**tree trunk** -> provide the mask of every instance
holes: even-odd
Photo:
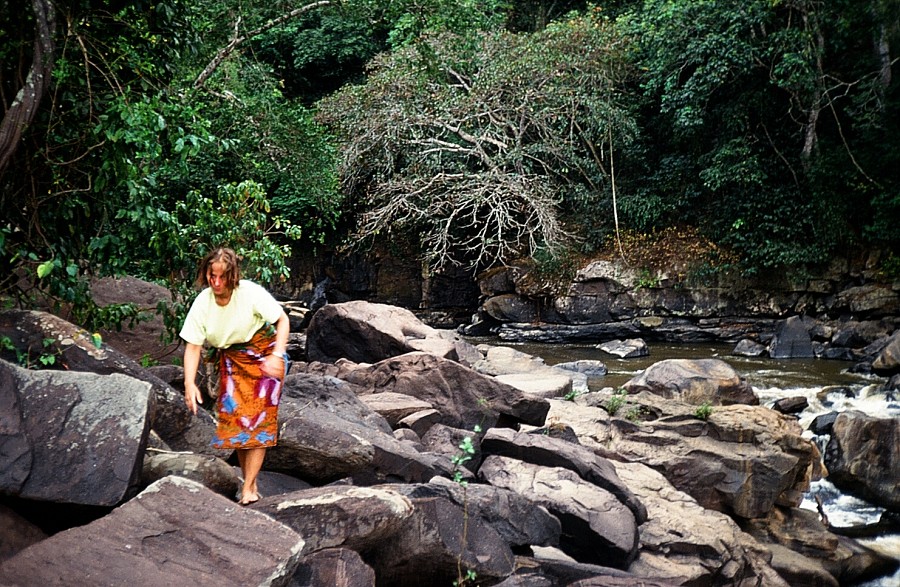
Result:
[[[32,61],[24,86],[20,89],[0,123],[0,178],[3,175],[18,147],[24,130],[34,119],[41,100],[49,87],[55,59],[55,46],[53,37],[56,27],[56,14],[51,0],[31,0],[35,19],[35,37]]]
[[[814,49],[817,77],[813,94],[808,111],[807,122],[804,135],[804,142],[801,154],[801,160],[807,168],[817,141],[817,125],[825,96],[823,90],[825,76],[822,58],[824,52],[825,40],[818,23],[814,23],[813,35],[816,42]],[[809,29],[810,25],[808,14],[803,14],[804,25]]]
[[[876,40],[876,51],[879,59],[880,67],[880,71],[879,80],[883,88],[888,88],[892,80],[891,57],[890,44],[888,38],[888,31],[886,26],[882,22],[877,29],[878,33]]]

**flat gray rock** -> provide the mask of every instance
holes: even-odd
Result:
[[[101,375],[80,372],[27,370],[0,360],[0,407],[4,407],[0,425],[0,490],[26,499],[88,505],[112,506],[137,493],[143,450],[150,427],[151,384],[121,374]]]

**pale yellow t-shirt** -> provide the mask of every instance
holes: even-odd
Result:
[[[205,341],[215,348],[224,348],[233,344],[248,342],[259,329],[267,323],[273,324],[282,316],[283,309],[270,293],[258,284],[242,279],[233,291],[229,303],[225,306],[219,306],[210,287],[200,292],[192,304],[180,333],[180,337],[188,343],[203,345]]]

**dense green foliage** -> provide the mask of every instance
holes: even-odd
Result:
[[[86,325],[122,317],[122,312],[97,309],[88,301],[88,276],[128,272],[174,285],[189,282],[195,258],[220,241],[244,249],[249,273],[268,281],[287,275],[286,254],[306,254],[325,243],[394,238],[436,266],[448,261],[482,267],[520,254],[552,259],[564,246],[590,254],[619,228],[648,232],[688,225],[730,252],[731,264],[744,271],[810,266],[851,247],[881,247],[892,264],[900,244],[900,88],[896,71],[900,32],[900,5],[888,0],[616,0],[600,6],[578,1],[426,0],[308,2],[29,0],[27,9],[0,1],[0,96],[5,107],[0,134],[0,287],[5,297],[27,305],[35,288],[60,303],[72,304]]]
[[[269,65],[238,55],[222,63],[203,88],[192,82],[218,48],[199,45],[198,38],[207,36],[212,17],[220,14],[221,3],[209,7],[173,0],[157,4],[92,2],[58,4],[53,92],[44,97],[24,145],[16,151],[12,169],[3,175],[3,225],[0,250],[6,270],[3,290],[27,304],[33,283],[56,302],[74,305],[75,318],[91,326],[102,313],[89,301],[87,276],[94,274],[133,274],[164,281],[181,293],[192,280],[195,262],[211,247],[223,243],[242,251],[248,274],[269,284],[287,275],[288,243],[301,237],[307,243],[319,242],[333,227],[340,205],[335,173],[335,150],[304,105],[284,97]],[[3,80],[25,77],[28,61],[6,62]],[[26,47],[28,26],[18,48]],[[4,19],[11,10],[4,4]]]
[[[885,64],[877,62],[874,41],[898,44],[897,14],[878,14],[878,3],[755,0],[735,2],[648,0],[619,20],[637,39],[635,61],[646,72],[641,81],[647,101],[641,111],[646,142],[638,157],[640,165],[622,203],[627,223],[645,229],[682,221],[701,226],[718,242],[735,248],[748,268],[776,267],[825,261],[836,247],[863,243],[862,234],[894,247],[897,243],[884,222],[896,223],[897,176],[885,166],[896,160],[900,144],[886,132],[897,115],[897,83],[885,80]]]

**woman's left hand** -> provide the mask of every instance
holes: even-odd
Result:
[[[285,360],[283,355],[278,353],[273,353],[267,356],[266,356],[261,367],[262,372],[267,376],[281,380],[285,374]]]

